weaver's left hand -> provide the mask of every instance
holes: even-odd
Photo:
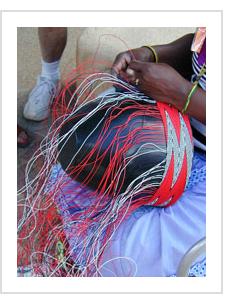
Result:
[[[159,64],[137,61],[131,61],[128,66],[127,70],[125,72],[121,72],[121,77],[128,81],[132,84],[137,85],[140,91],[147,95],[155,100],[171,104],[178,108],[178,109],[182,109],[184,104],[186,100],[192,84],[181,76],[175,69],[168,65],[163,63],[157,63]]]

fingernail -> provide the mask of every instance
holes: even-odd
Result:
[[[133,70],[129,68],[127,68],[126,73],[130,76],[135,76],[135,74],[134,70]]]

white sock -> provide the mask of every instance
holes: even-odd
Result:
[[[42,65],[42,69],[41,76],[43,77],[50,78],[52,80],[56,80],[60,79],[60,65],[59,67],[60,60],[53,62],[50,63],[46,62],[42,59],[41,60]]]

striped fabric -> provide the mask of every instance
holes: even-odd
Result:
[[[192,128],[193,129],[194,145],[195,146],[205,151],[206,151],[206,126],[199,121],[194,118],[191,117],[190,119]],[[198,54],[194,52],[193,54],[192,61],[192,66],[194,74],[193,73],[191,81],[194,82],[199,74],[202,67],[198,62]],[[206,91],[206,72],[201,78],[199,81],[199,84],[202,89]]]
[[[194,74],[192,76],[192,81],[193,83],[196,79],[198,75],[199,74],[202,67],[203,66],[199,65],[198,60],[198,54],[194,52],[193,54],[192,61],[192,66]],[[199,86],[200,85],[202,89],[206,91],[206,74],[204,74],[201,78],[199,82]]]

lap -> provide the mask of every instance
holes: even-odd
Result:
[[[186,190],[178,201],[172,206],[165,208],[159,208],[148,206],[144,206],[137,209],[133,214],[123,221],[108,244],[101,259],[99,270],[102,276],[169,276],[175,274],[180,261],[183,256],[190,247],[200,239],[205,236],[205,210],[206,206],[205,163],[205,159],[196,154],[193,161],[192,175]],[[62,190],[63,195],[58,208],[63,209],[62,203],[66,201],[64,198],[70,191],[67,187]],[[75,244],[74,240],[75,236],[69,234],[69,230],[65,230],[67,240]],[[68,223],[71,217],[67,213],[63,215],[63,221]],[[77,193],[77,196],[72,199],[82,200],[82,193]],[[76,182],[70,181],[69,188],[75,187]]]

